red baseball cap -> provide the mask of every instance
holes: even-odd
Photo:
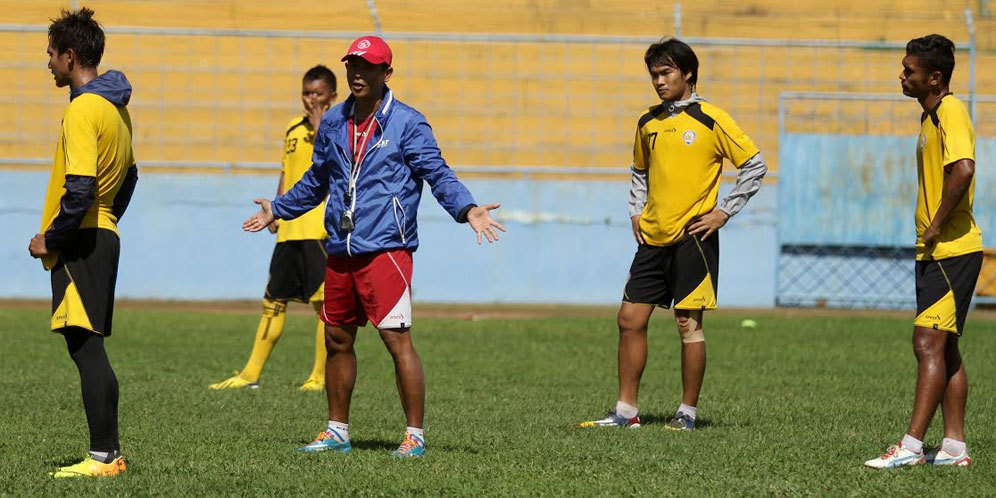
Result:
[[[392,51],[388,45],[382,38],[375,36],[364,36],[353,41],[350,45],[346,55],[341,60],[345,62],[349,56],[358,56],[373,64],[387,64],[389,67],[392,63]]]

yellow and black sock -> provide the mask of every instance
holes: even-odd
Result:
[[[286,318],[287,302],[264,298],[262,316],[258,326],[249,360],[241,372],[240,377],[251,382],[258,381],[260,374],[276,343],[282,334]]]
[[[312,371],[308,379],[322,379],[324,382],[327,356],[325,342],[325,324],[320,318],[323,301],[313,301],[312,304],[318,317],[316,331],[315,359]]]

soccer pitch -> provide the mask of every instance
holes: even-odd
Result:
[[[0,424],[0,495],[110,494],[391,495],[864,495],[879,494],[959,496],[991,494],[995,438],[993,381],[996,371],[996,317],[978,312],[970,316],[962,347],[970,382],[966,435],[974,462],[970,469],[919,467],[882,472],[863,468],[861,463],[898,441],[905,430],[912,403],[916,366],[910,344],[912,317],[901,314],[789,311],[724,311],[706,315],[709,362],[696,431],[689,433],[669,432],[662,425],[680,402],[679,344],[670,313],[659,311],[650,324],[650,357],[641,392],[641,430],[573,429],[573,423],[599,416],[615,402],[617,335],[613,310],[568,308],[545,317],[463,319],[459,318],[420,318],[412,331],[426,370],[428,454],[422,461],[391,458],[405,428],[389,356],[372,328],[361,329],[357,346],[359,374],[350,416],[353,454],[295,454],[291,450],[313,438],[325,426],[325,394],[299,392],[296,388],[309,372],[313,356],[313,317],[292,312],[283,335],[264,371],[260,390],[214,392],[206,388],[244,363],[258,319],[257,312],[155,311],[153,306],[143,310],[121,306],[115,314],[115,335],[106,344],[121,384],[120,419],[122,450],[130,469],[120,478],[68,481],[51,480],[45,472],[83,457],[88,445],[77,374],[61,338],[46,331],[48,312],[40,308],[0,308],[0,382],[5,412]],[[929,445],[940,444],[940,412],[926,438]],[[748,317],[758,320],[757,329],[740,329],[738,323]]]

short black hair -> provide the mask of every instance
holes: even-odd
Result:
[[[699,63],[697,56],[689,45],[678,39],[671,37],[665,37],[649,46],[645,54],[644,58],[648,71],[652,65],[664,65],[673,67],[685,74],[691,74],[689,82],[693,89],[697,82],[697,74]]]
[[[944,83],[949,84],[955,65],[955,45],[951,40],[942,35],[933,34],[910,40],[906,46],[906,54],[916,56],[922,66],[930,72],[937,71],[941,72]]]
[[[103,54],[105,42],[105,34],[99,23],[93,19],[94,11],[84,6],[76,10],[62,10],[60,18],[52,19],[48,31],[49,40],[53,48],[60,54],[64,53],[71,48],[74,52],[77,61],[81,66],[96,68],[99,64]]]
[[[322,80],[326,81],[333,93],[336,92],[336,83],[337,83],[335,74],[326,66],[319,64],[307,71],[302,80],[309,81]]]

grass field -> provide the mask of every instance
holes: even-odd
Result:
[[[121,437],[129,472],[119,479],[65,482],[50,479],[45,472],[78,459],[86,452],[86,428],[76,372],[60,338],[46,331],[47,313],[41,309],[0,309],[0,392],[4,411],[0,424],[0,495],[210,494],[457,495],[904,495],[966,496],[991,494],[996,456],[996,397],[992,389],[996,372],[996,320],[972,316],[962,345],[969,375],[968,440],[976,465],[969,469],[916,468],[877,473],[860,465],[903,435],[911,405],[915,363],[911,355],[909,316],[771,311],[750,314],[760,323],[756,330],[737,327],[745,312],[722,312],[707,317],[709,364],[697,431],[690,433],[666,432],[663,423],[679,403],[678,342],[671,318],[661,312],[652,323],[650,360],[641,392],[641,430],[577,430],[571,424],[601,414],[615,402],[615,335],[612,311],[539,318],[462,320],[454,318],[423,318],[414,333],[427,375],[427,458],[402,462],[389,456],[401,439],[404,422],[394,384],[391,360],[371,328],[362,331],[358,342],[359,372],[352,413],[353,454],[292,454],[325,425],[325,395],[295,390],[311,367],[313,322],[306,314],[293,314],[262,378],[263,387],[255,391],[213,392],[205,387],[244,364],[258,314],[140,310],[119,308],[108,350],[121,383]],[[941,440],[939,414],[927,438],[930,445]]]

